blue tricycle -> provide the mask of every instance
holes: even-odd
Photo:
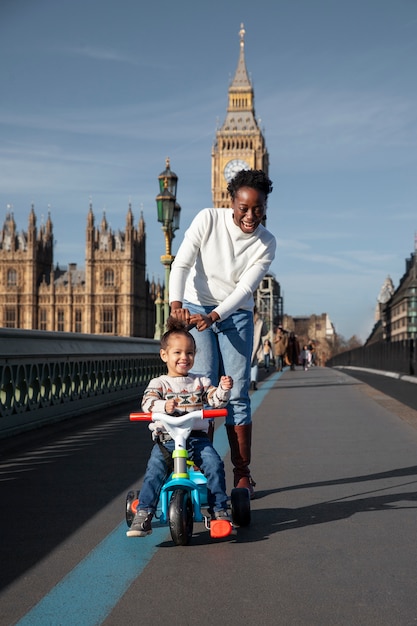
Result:
[[[172,454],[173,460],[173,471],[162,488],[157,512],[155,516],[161,524],[169,524],[170,531],[173,542],[177,545],[188,545],[192,538],[194,522],[204,522],[212,538],[224,538],[231,534],[234,527],[241,527],[248,526],[251,520],[250,499],[248,490],[244,488],[232,488],[230,500],[232,523],[227,520],[213,520],[202,513],[201,508],[208,508],[207,489],[207,482],[204,474],[189,461],[186,445],[186,441],[197,420],[227,416],[227,409],[203,409],[187,413],[179,417],[158,413],[130,413],[130,421],[161,421],[168,432],[175,442],[175,447]],[[129,491],[126,498],[126,525],[131,526],[139,502],[140,492]]]

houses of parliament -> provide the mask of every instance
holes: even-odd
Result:
[[[86,247],[85,268],[80,270],[75,263],[64,269],[53,265],[53,223],[50,215],[38,228],[34,205],[30,210],[27,231],[18,231],[12,212],[8,212],[0,232],[0,327],[122,336],[153,337],[155,326],[155,303],[160,287],[147,279],[146,272],[146,234],[143,216],[135,226],[131,205],[127,209],[125,230],[116,232],[110,228],[104,215],[97,226],[91,203],[86,222]],[[224,124],[217,129],[212,151],[212,170],[211,177],[213,208],[228,206],[227,183],[240,169],[263,169],[268,175],[269,159],[264,137],[255,116],[254,91],[247,71],[245,59],[245,31],[242,24],[239,34],[239,56],[236,72],[228,90],[228,103]],[[282,314],[282,301],[278,282],[270,276],[265,278],[257,293],[257,304],[266,319],[271,321]]]

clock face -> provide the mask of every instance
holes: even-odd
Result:
[[[242,170],[246,170],[250,169],[249,164],[243,160],[239,159],[230,160],[226,165],[224,169],[224,177],[228,183],[238,172]]]

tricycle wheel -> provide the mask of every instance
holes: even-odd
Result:
[[[231,510],[233,523],[238,526],[248,526],[251,521],[250,496],[248,489],[244,488],[234,488],[231,492]]]
[[[193,508],[190,491],[182,489],[176,489],[172,494],[170,501],[168,514],[169,518],[169,524],[172,540],[177,545],[189,545],[193,531]]]
[[[134,492],[132,490],[127,493],[126,499],[126,522],[129,527],[131,526],[132,522],[137,510],[137,506],[139,502],[139,491]]]

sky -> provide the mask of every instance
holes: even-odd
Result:
[[[165,169],[166,156],[178,178],[177,200],[181,206],[181,224],[173,242],[174,255],[185,230],[198,210],[211,206],[211,151],[217,127],[223,123],[226,113],[228,88],[238,63],[240,23],[245,24],[245,62],[255,90],[255,111],[266,140],[274,189],[269,198],[267,225],[277,238],[277,255],[270,269],[281,285],[285,314],[296,316],[327,313],[337,332],[347,340],[354,335],[365,341],[372,329],[378,294],[385,279],[390,275],[396,288],[405,270],[405,260],[414,250],[414,236],[417,229],[417,0],[221,0],[199,1],[89,0],[1,0],[0,11],[0,228],[11,209],[19,231],[27,229],[30,210],[33,203],[39,227],[50,212],[55,240],[54,261],[62,267],[74,262],[85,268],[85,235],[90,201],[98,226],[104,213],[112,230],[124,230],[130,201],[136,225],[143,211],[147,238],[147,272],[150,279],[163,280],[164,237],[156,217],[157,176]]]

